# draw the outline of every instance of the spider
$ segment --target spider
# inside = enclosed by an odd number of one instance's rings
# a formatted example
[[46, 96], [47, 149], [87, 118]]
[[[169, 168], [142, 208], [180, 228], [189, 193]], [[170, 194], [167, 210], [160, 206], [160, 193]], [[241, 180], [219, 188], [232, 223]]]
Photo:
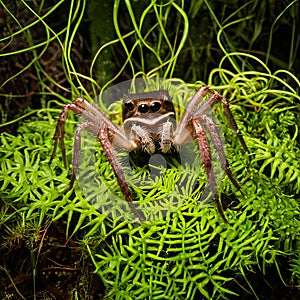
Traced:
[[[125, 179], [124, 172], [114, 150], [116, 148], [128, 151], [131, 164], [140, 167], [147, 165], [151, 156], [155, 154], [159, 154], [165, 157], [168, 166], [172, 165], [172, 160], [180, 160], [177, 147], [195, 139], [198, 143], [202, 161], [217, 208], [223, 220], [227, 222], [218, 196], [216, 180], [212, 167], [212, 157], [208, 142], [207, 133], [211, 136], [212, 143], [219, 157], [221, 166], [235, 187], [240, 190], [240, 186], [233, 174], [228, 163], [217, 126], [213, 120], [205, 113], [217, 103], [221, 102], [227, 119], [232, 130], [237, 133], [239, 139], [245, 151], [248, 151], [245, 141], [239, 131], [235, 120], [225, 98], [219, 94], [214, 92], [207, 86], [202, 86], [194, 95], [187, 105], [181, 120], [177, 125], [174, 106], [167, 90], [128, 94], [123, 97], [122, 109], [123, 127], [116, 125], [101, 111], [97, 109], [84, 98], [76, 98], [72, 104], [65, 105], [59, 117], [54, 136], [54, 147], [50, 160], [51, 164], [56, 152], [59, 141], [61, 146], [64, 165], [66, 166], [66, 160], [64, 142], [64, 124], [69, 110], [74, 111], [87, 121], [77, 126], [75, 133], [72, 176], [70, 182], [70, 189], [74, 183], [76, 171], [79, 167], [80, 146], [82, 131], [85, 130], [96, 135], [110, 164], [125, 198], [134, 214], [141, 221], [145, 220], [133, 203], [133, 195]], [[209, 97], [202, 105], [199, 104], [208, 93]]]

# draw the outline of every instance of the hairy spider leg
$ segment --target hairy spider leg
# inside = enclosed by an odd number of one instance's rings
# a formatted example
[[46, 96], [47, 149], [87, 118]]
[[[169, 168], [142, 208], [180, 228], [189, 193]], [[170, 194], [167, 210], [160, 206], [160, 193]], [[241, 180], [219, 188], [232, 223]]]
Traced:
[[[199, 115], [203, 115], [205, 111], [210, 110], [217, 102], [221, 102], [227, 120], [232, 130], [237, 134], [241, 144], [245, 152], [248, 152], [248, 149], [244, 139], [239, 130], [228, 103], [226, 98], [217, 93], [215, 93], [207, 86], [201, 86], [195, 94], [192, 99], [187, 105], [184, 113], [177, 130], [175, 138], [175, 144], [177, 145], [184, 144], [188, 138], [186, 134], [186, 129], [190, 129], [191, 123], [190, 124], [191, 118], [195, 116], [195, 114]], [[209, 92], [212, 96], [204, 103], [198, 109], [198, 106], [203, 99]]]
[[201, 86], [197, 91], [191, 100], [188, 102], [186, 107], [182, 118], [178, 126], [175, 134], [174, 141], [175, 145], [180, 145], [184, 144], [190, 140], [191, 139], [191, 135], [193, 131], [193, 127], [191, 123], [191, 120], [197, 110], [200, 103], [210, 90], [208, 86]]
[[211, 118], [206, 115], [202, 115], [201, 118], [207, 128], [212, 140], [212, 142], [220, 159], [221, 166], [225, 171], [227, 175], [231, 181], [238, 190], [240, 189], [240, 185], [239, 184], [236, 180], [229, 166], [228, 160], [227, 160], [222, 141], [220, 136], [216, 125]]
[[[59, 116], [57, 124], [55, 133], [53, 138], [54, 142], [54, 145], [52, 153], [49, 161], [49, 165], [53, 160], [57, 150], [58, 142], [59, 142], [61, 147], [62, 153], [62, 160], [63, 158], [64, 167], [67, 167], [66, 153], [65, 150], [64, 137], [65, 133], [64, 131], [64, 127], [68, 112], [70, 110], [80, 115], [84, 118], [88, 120], [90, 125], [86, 127], [92, 128], [93, 126], [94, 130], [92, 132], [91, 128], [89, 131], [94, 133], [96, 134], [97, 133], [96, 126], [97, 124], [99, 127], [99, 123], [94, 115], [79, 105], [81, 103], [87, 102], [85, 99], [81, 98], [77, 98], [72, 104], [68, 104], [64, 106]], [[85, 126], [87, 125], [82, 125]], [[76, 133], [75, 136], [76, 138]]]
[[130, 141], [121, 131], [118, 126], [109, 119], [101, 112], [92, 106], [88, 101], [83, 98], [76, 98], [72, 104], [67, 104], [62, 110], [58, 120], [55, 133], [53, 138], [54, 142], [54, 147], [49, 162], [50, 165], [56, 153], [58, 142], [60, 142], [61, 146], [64, 165], [67, 165], [65, 152], [64, 139], [64, 126], [68, 111], [71, 110], [79, 115], [89, 121], [77, 126], [75, 133], [73, 163], [73, 169], [69, 189], [71, 189], [75, 180], [75, 171], [79, 166], [80, 147], [82, 131], [85, 129], [88, 131], [97, 135], [105, 153], [107, 156], [115, 175], [127, 201], [135, 216], [139, 218], [140, 221], [145, 220], [137, 210], [132, 202], [132, 196], [129, 188], [125, 180], [123, 171], [119, 162], [115, 155], [110, 141], [108, 135], [103, 139], [102, 132], [108, 133], [108, 129], [109, 127], [114, 134], [112, 139], [114, 142], [114, 146], [122, 148], [129, 151], [132, 151], [138, 147], [134, 141]]
[[[239, 131], [231, 111], [228, 103], [224, 97], [219, 94], [215, 93], [207, 86], [202, 86], [195, 94], [191, 101], [188, 104], [177, 130], [174, 141], [176, 145], [184, 144], [189, 138], [186, 132], [191, 132], [191, 125], [198, 141], [202, 159], [212, 192], [216, 201], [217, 207], [223, 219], [227, 222], [224, 214], [217, 194], [215, 177], [212, 170], [211, 159], [211, 155], [206, 134], [203, 125], [205, 125], [211, 137], [214, 146], [220, 159], [221, 166], [225, 171], [227, 175], [236, 188], [240, 190], [240, 186], [234, 177], [229, 166], [222, 143], [222, 141], [217, 129], [217, 126], [209, 116], [205, 115], [205, 112], [211, 109], [216, 103], [221, 102], [227, 119], [233, 131], [238, 134], [238, 137], [245, 151], [248, 151], [245, 141]], [[201, 105], [199, 109], [198, 106], [203, 99], [209, 92], [211, 95], [208, 100]]]
[[238, 136], [240, 142], [245, 152], [248, 152], [248, 149], [243, 137], [240, 132], [238, 128], [237, 124], [230, 109], [229, 105], [225, 97], [224, 97], [217, 93], [215, 93], [209, 89], [208, 90], [208, 91], [211, 95], [209, 99], [195, 112], [195, 115], [203, 115], [206, 111], [211, 109], [215, 104], [219, 102], [221, 103], [224, 110], [225, 116], [231, 128]]
[[229, 105], [227, 101], [224, 97], [219, 94], [211, 92], [212, 94], [210, 98], [198, 109], [192, 118], [201, 118], [207, 128], [212, 139], [212, 142], [215, 148], [220, 159], [220, 162], [222, 167], [231, 181], [238, 190], [240, 189], [240, 185], [234, 177], [229, 165], [220, 136], [215, 123], [209, 116], [205, 115], [205, 112], [213, 107], [216, 103], [221, 102], [224, 109], [225, 115], [233, 131], [238, 134], [238, 137], [243, 147], [244, 151], [248, 152], [248, 149], [242, 135], [240, 133], [238, 127], [230, 109]]
[[174, 123], [169, 120], [167, 120], [162, 126], [162, 127], [160, 130], [160, 134], [161, 140], [160, 145], [160, 149], [162, 153], [166, 153], [169, 152], [172, 146], [172, 135], [174, 131]]
[[57, 124], [55, 133], [53, 137], [54, 142], [54, 146], [52, 152], [49, 162], [50, 165], [53, 160], [57, 150], [58, 142], [59, 142], [61, 147], [62, 153], [62, 158], [65, 169], [67, 167], [67, 163], [66, 156], [64, 140], [64, 126], [68, 111], [71, 110], [77, 113], [81, 114], [84, 110], [76, 105], [75, 103], [71, 103], [73, 104], [68, 104], [64, 106], [60, 114]]
[[[113, 142], [115, 148], [119, 148], [124, 150], [131, 151], [135, 150], [139, 146], [133, 141], [128, 139], [125, 134], [121, 131], [119, 127], [108, 118], [101, 111], [97, 109], [91, 104], [83, 98], [77, 98], [74, 102], [76, 105], [83, 109], [81, 116], [94, 124], [92, 126], [99, 129], [105, 123], [112, 131], [113, 129], [114, 134], [112, 138]], [[98, 134], [98, 131], [95, 133]]]
[[144, 149], [141, 149], [145, 152], [149, 153], [151, 156], [155, 151], [155, 146], [153, 140], [148, 132], [145, 130], [139, 125], [133, 124], [131, 127], [131, 134], [133, 138], [136, 142], [138, 144]]
[[[217, 129], [217, 126], [209, 116], [205, 115], [205, 112], [213, 107], [216, 103], [221, 102], [224, 109], [225, 115], [233, 131], [238, 134], [238, 137], [245, 151], [249, 151], [244, 140], [238, 129], [238, 127], [230, 109], [228, 103], [224, 97], [219, 94], [216, 94], [209, 90], [208, 91], [212, 94], [210, 98], [194, 113], [193, 119], [200, 119], [202, 123], [206, 125], [208, 131], [211, 137], [213, 144], [220, 159], [220, 162], [222, 167], [231, 181], [238, 190], [240, 190], [240, 186], [233, 174], [229, 166], [228, 160], [227, 160], [221, 138]], [[216, 199], [218, 210], [222, 209], [218, 196], [217, 191], [212, 191], [215, 199]], [[227, 221], [223, 212], [222, 216], [225, 221]], [[213, 173], [211, 170], [211, 174], [207, 173], [208, 178]], [[212, 183], [216, 179], [211, 178]], [[213, 189], [211, 185], [210, 183], [211, 189]]]
[[73, 186], [76, 178], [76, 174], [78, 174], [80, 161], [81, 141], [82, 134], [83, 130], [87, 130], [87, 131], [95, 133], [97, 132], [97, 128], [92, 123], [88, 121], [81, 124], [77, 125], [74, 135], [74, 140], [73, 155], [72, 162], [73, 166], [72, 169], [72, 173], [69, 186], [70, 191]]
[[135, 216], [139, 219], [140, 222], [145, 221], [144, 217], [141, 214], [136, 208], [133, 203], [133, 199], [132, 194], [127, 183], [126, 182], [123, 170], [121, 165], [119, 161], [114, 152], [114, 150], [111, 142], [109, 138], [109, 137], [112, 133], [107, 125], [107, 124], [104, 123], [99, 130], [98, 137], [99, 141], [101, 144], [107, 158], [111, 166], [123, 193], [127, 202]]
[[226, 118], [228, 121], [232, 129], [238, 136], [240, 142], [245, 152], [249, 152], [248, 148], [242, 135], [238, 128], [238, 127], [231, 111], [228, 103], [225, 97], [224, 97], [219, 94], [214, 94], [221, 98], [221, 102], [224, 109], [224, 111]]
[[192, 122], [198, 142], [201, 155], [202, 162], [204, 166], [205, 170], [211, 190], [217, 206], [218, 211], [222, 217], [227, 224], [227, 220], [225, 216], [218, 196], [216, 180], [214, 174], [211, 161], [212, 161], [211, 154], [209, 147], [208, 139], [207, 138], [206, 133], [199, 120], [193, 117]]
[[[114, 148], [115, 147], [118, 147], [124, 150], [131, 151], [135, 150], [139, 145], [134, 141], [130, 140], [121, 132], [120, 128], [109, 119], [100, 111], [83, 98], [78, 98], [74, 101], [77, 105], [84, 109], [81, 116], [92, 121], [93, 126], [87, 126], [87, 129], [93, 129], [94, 132], [97, 131], [98, 138], [101, 145], [117, 179], [119, 185], [122, 191], [129, 206], [134, 214], [140, 221], [144, 221], [144, 217], [139, 213], [133, 203], [133, 198], [130, 190], [127, 184], [125, 179], [123, 170], [119, 161], [114, 152]], [[112, 143], [115, 144], [113, 148]]]

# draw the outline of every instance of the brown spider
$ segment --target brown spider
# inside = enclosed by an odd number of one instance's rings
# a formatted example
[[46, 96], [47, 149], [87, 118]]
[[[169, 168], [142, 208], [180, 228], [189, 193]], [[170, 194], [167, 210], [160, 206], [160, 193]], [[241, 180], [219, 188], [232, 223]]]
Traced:
[[[82, 131], [86, 130], [96, 135], [110, 164], [125, 198], [134, 214], [141, 221], [145, 220], [133, 203], [133, 195], [125, 179], [124, 172], [113, 149], [118, 148], [128, 151], [132, 165], [142, 167], [148, 164], [150, 157], [154, 154], [159, 154], [165, 157], [168, 165], [172, 165], [172, 160], [181, 160], [176, 147], [185, 144], [193, 139], [197, 139], [202, 160], [211, 190], [219, 212], [223, 219], [227, 222], [218, 196], [216, 180], [212, 167], [212, 159], [206, 132], [211, 136], [212, 143], [219, 157], [221, 165], [229, 178], [236, 188], [240, 190], [240, 186], [234, 177], [230, 169], [216, 124], [206, 113], [216, 102], [221, 102], [227, 119], [232, 129], [236, 132], [245, 151], [247, 151], [247, 147], [243, 138], [239, 131], [226, 99], [218, 93], [214, 93], [208, 86], [202, 86], [187, 105], [182, 118], [176, 127], [176, 123], [174, 106], [167, 90], [162, 90], [132, 94], [123, 97], [122, 113], [123, 117], [123, 128], [116, 125], [101, 111], [97, 109], [85, 99], [77, 98], [72, 104], [68, 104], [63, 108], [59, 118], [54, 136], [54, 148], [50, 160], [52, 161], [56, 152], [58, 141], [60, 141], [63, 155], [63, 161], [66, 166], [66, 159], [64, 145], [64, 124], [69, 110], [77, 113], [87, 121], [77, 126], [75, 133], [72, 176], [70, 182], [70, 188], [74, 184], [76, 170], [79, 168], [79, 156]], [[207, 94], [211, 95], [201, 106], [201, 101]]]

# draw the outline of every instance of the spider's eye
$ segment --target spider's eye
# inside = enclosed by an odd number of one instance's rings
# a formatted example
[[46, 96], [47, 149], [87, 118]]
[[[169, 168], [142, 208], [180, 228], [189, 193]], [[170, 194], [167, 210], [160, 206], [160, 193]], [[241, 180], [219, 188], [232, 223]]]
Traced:
[[126, 108], [130, 111], [132, 111], [134, 108], [134, 104], [130, 101], [126, 102], [124, 104]]
[[150, 110], [153, 112], [154, 112], [158, 111], [161, 107], [161, 103], [159, 102], [152, 102], [150, 106]]
[[140, 104], [138, 108], [138, 111], [142, 113], [145, 113], [149, 111], [149, 106], [146, 104]]

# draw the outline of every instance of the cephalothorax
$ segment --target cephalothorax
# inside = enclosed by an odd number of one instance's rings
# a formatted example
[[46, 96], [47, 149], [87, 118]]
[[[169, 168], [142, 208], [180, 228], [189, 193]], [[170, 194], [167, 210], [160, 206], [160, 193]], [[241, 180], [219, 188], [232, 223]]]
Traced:
[[[52, 161], [57, 148], [58, 140], [61, 144], [64, 163], [66, 164], [64, 149], [64, 125], [69, 109], [81, 115], [86, 121], [76, 127], [73, 160], [73, 171], [70, 186], [74, 184], [75, 174], [79, 166], [80, 143], [82, 131], [86, 130], [96, 135], [111, 166], [126, 200], [137, 218], [142, 221], [143, 217], [133, 204], [133, 198], [132, 193], [127, 183], [120, 163], [114, 152], [115, 148], [123, 149], [129, 152], [130, 160], [137, 166], [142, 167], [148, 164], [151, 155], [158, 153], [164, 156], [169, 166], [173, 160], [180, 160], [177, 147], [186, 143], [193, 139], [197, 139], [202, 160], [211, 190], [216, 202], [218, 210], [224, 220], [226, 219], [219, 200], [215, 176], [212, 170], [212, 159], [206, 132], [210, 135], [212, 143], [219, 157], [221, 165], [236, 188], [240, 188], [230, 169], [216, 124], [206, 113], [214, 104], [221, 102], [227, 119], [232, 129], [237, 133], [243, 147], [247, 152], [247, 147], [243, 138], [240, 134], [226, 99], [218, 93], [214, 93], [208, 86], [202, 86], [195, 94], [186, 107], [182, 118], [176, 125], [176, 118], [173, 104], [167, 90], [163, 90], [133, 94], [129, 94], [123, 98], [122, 110], [123, 118], [123, 128], [112, 122], [104, 113], [97, 109], [86, 100], [78, 97], [72, 104], [67, 104], [61, 112], [54, 137], [54, 148], [50, 161]], [[211, 96], [200, 106], [201, 101], [207, 94]]]

